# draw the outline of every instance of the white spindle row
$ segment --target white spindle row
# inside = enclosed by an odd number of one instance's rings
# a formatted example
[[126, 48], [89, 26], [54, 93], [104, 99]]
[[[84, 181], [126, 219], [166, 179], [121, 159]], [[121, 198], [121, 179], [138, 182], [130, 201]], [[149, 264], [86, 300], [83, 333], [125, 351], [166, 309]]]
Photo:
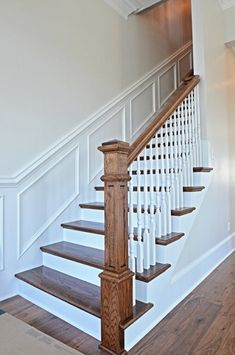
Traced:
[[130, 167], [130, 174], [131, 180], [129, 184], [129, 249], [130, 269], [135, 272], [142, 273], [144, 269], [148, 269], [157, 262], [156, 257], [156, 238], [161, 238], [172, 233], [172, 220], [171, 213], [172, 209], [178, 209], [184, 207], [183, 190], [183, 186], [193, 186], [193, 167], [201, 166], [202, 162], [202, 157], [200, 131], [199, 92], [197, 85], [193, 90], [184, 100], [155, 135]]

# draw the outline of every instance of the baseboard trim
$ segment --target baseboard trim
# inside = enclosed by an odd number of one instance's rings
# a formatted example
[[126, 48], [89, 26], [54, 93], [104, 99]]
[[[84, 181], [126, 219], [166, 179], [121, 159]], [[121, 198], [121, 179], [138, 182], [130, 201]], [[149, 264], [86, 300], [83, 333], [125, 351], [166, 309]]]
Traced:
[[[172, 287], [171, 292], [173, 296], [176, 295], [176, 300], [169, 305], [165, 305], [164, 311], [154, 319], [154, 321], [149, 323], [149, 324], [145, 329], [144, 334], [141, 334], [137, 341], [134, 339], [128, 343], [127, 347], [126, 347], [128, 351], [140, 340], [152, 330], [156, 326], [181, 302], [202, 282], [227, 258], [235, 251], [235, 232], [229, 236], [211, 249], [194, 262], [190, 264], [187, 268], [180, 272], [175, 275], [172, 280]], [[206, 262], [208, 265], [207, 271], [205, 273], [205, 266]]]

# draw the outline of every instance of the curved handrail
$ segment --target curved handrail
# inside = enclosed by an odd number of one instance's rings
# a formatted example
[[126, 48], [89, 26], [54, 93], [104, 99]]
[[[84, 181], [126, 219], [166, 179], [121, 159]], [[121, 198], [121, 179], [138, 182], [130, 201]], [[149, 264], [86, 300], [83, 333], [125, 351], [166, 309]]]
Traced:
[[164, 124], [188, 95], [197, 85], [200, 81], [200, 76], [194, 76], [191, 78], [186, 79], [179, 89], [174, 93], [164, 106], [162, 110], [157, 116], [151, 123], [135, 141], [130, 145], [128, 157], [128, 167], [134, 161], [149, 142], [153, 138], [156, 133]]

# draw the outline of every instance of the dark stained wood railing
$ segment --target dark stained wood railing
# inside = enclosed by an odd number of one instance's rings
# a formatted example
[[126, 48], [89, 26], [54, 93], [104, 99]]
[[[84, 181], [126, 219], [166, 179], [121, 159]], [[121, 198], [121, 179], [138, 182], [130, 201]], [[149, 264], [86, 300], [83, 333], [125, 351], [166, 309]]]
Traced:
[[132, 316], [132, 284], [133, 274], [128, 267], [128, 182], [130, 179], [128, 172], [128, 167], [136, 158], [176, 109], [183, 101], [192, 90], [196, 87], [200, 80], [198, 76], [195, 76], [190, 79], [185, 80], [183, 84], [169, 100], [162, 110], [140, 136], [130, 145], [128, 143], [120, 141], [114, 141], [103, 143], [99, 150], [104, 153], [104, 176], [101, 178], [104, 183], [105, 219], [105, 270], [100, 274], [101, 280], [101, 316], [102, 328], [101, 343], [100, 347], [112, 354], [125, 354], [124, 345], [124, 335], [123, 330], [119, 324]]

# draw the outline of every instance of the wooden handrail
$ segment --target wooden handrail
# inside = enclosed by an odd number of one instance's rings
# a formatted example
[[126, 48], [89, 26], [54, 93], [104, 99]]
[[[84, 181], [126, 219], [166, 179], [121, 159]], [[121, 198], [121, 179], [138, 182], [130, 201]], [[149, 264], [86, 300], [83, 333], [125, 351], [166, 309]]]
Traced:
[[173, 113], [176, 109], [200, 81], [200, 76], [194, 76], [191, 80], [187, 79], [177, 91], [172, 96], [167, 102], [163, 109], [151, 123], [143, 132], [130, 146], [128, 158], [128, 167], [132, 163], [146, 146], [156, 133], [164, 124]]

